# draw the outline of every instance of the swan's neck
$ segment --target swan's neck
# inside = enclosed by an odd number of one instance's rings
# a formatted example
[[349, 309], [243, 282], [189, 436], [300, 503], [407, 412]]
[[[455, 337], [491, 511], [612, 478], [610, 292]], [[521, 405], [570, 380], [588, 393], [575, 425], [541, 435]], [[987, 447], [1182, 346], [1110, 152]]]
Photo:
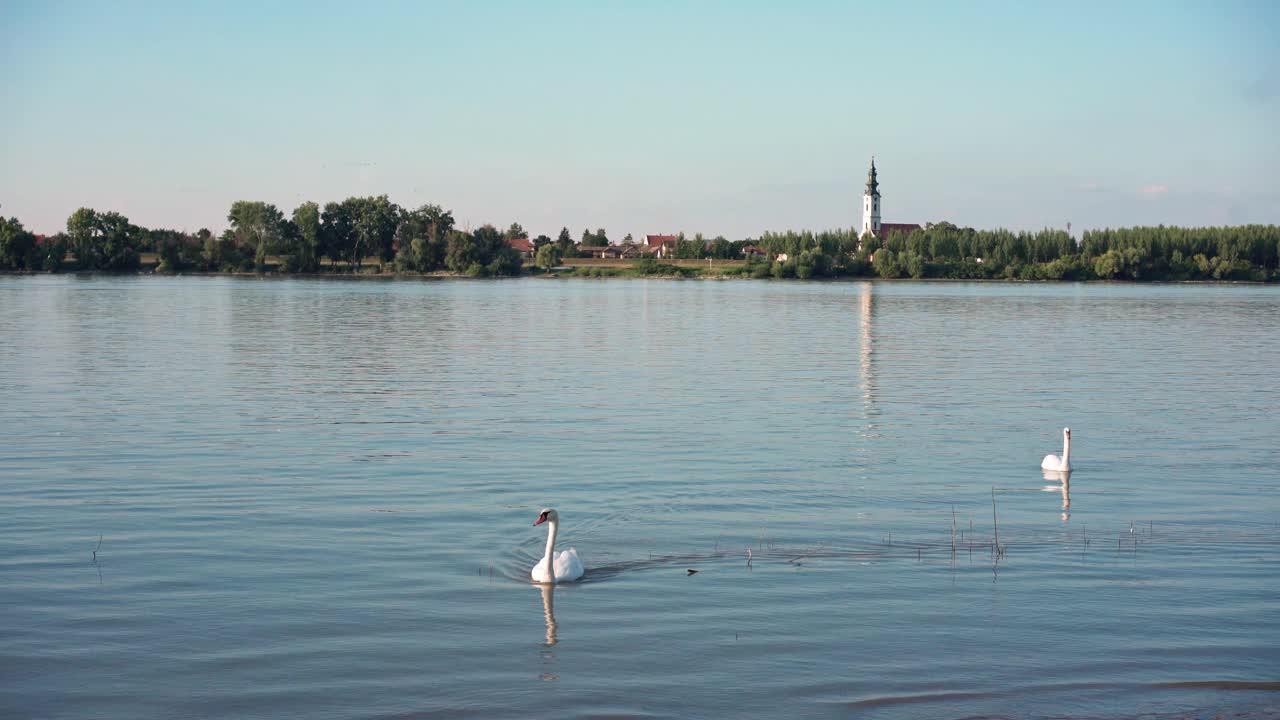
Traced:
[[1069, 465], [1070, 441], [1070, 436], [1064, 436], [1064, 442], [1062, 458], [1062, 464], [1064, 468]]
[[547, 521], [548, 531], [547, 541], [544, 559], [546, 561], [549, 572], [554, 573], [553, 563], [556, 538], [558, 530], [558, 526], [556, 521]]

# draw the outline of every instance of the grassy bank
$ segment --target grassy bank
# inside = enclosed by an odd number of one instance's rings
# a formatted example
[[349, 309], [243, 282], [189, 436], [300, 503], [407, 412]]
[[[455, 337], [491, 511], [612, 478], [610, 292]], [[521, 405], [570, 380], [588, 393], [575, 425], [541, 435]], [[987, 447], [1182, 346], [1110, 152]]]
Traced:
[[[544, 278], [610, 278], [737, 279], [796, 279], [795, 266], [777, 262], [714, 259], [593, 258], [569, 258], [550, 270], [526, 263], [521, 275]], [[352, 263], [321, 260], [318, 272], [301, 274], [282, 271], [282, 258], [268, 255], [261, 273], [252, 271], [209, 271], [189, 270], [174, 274], [213, 276], [239, 276], [282, 275], [303, 277], [420, 278], [446, 279], [471, 277], [466, 274], [442, 270], [427, 272], [405, 272], [395, 270], [392, 264], [365, 263], [361, 266]], [[855, 268], [862, 271], [807, 276], [799, 279], [887, 279], [996, 282], [1137, 280], [1132, 278], [1064, 277], [1046, 277], [1042, 274], [1011, 276], [1007, 273], [958, 277], [927, 275], [916, 277], [901, 275], [887, 277], [878, 273], [871, 262]], [[1277, 282], [1280, 278], [1271, 277], [1266, 280], [1248, 277], [1215, 279], [1178, 277], [1148, 277], [1141, 280], [1158, 282], [1251, 283]], [[160, 256], [156, 253], [139, 253], [140, 265], [137, 272], [144, 274], [169, 274], [160, 269]], [[68, 256], [68, 266], [74, 267], [75, 256]], [[27, 271], [20, 274], [45, 274]]]

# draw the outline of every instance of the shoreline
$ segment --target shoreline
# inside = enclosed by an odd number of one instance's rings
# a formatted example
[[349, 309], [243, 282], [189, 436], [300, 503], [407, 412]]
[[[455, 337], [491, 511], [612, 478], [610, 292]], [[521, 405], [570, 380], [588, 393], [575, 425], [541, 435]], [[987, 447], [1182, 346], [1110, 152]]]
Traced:
[[533, 279], [550, 281], [565, 280], [651, 280], [797, 282], [826, 283], [855, 282], [882, 282], [1032, 284], [1203, 285], [1240, 285], [1261, 286], [1280, 285], [1280, 280], [1189, 280], [1167, 279], [1138, 280], [1130, 279], [1058, 279], [980, 278], [915, 278], [907, 277], [887, 278], [874, 275], [806, 278], [786, 277], [755, 278], [748, 275], [723, 273], [711, 274], [611, 274], [590, 276], [573, 272], [562, 273], [526, 272], [516, 275], [473, 277], [464, 273], [442, 272], [425, 273], [375, 272], [348, 273], [341, 272], [299, 273], [267, 272], [161, 272], [146, 270], [115, 272], [99, 270], [80, 270], [53, 272], [21, 270], [0, 270], [0, 276], [31, 277], [41, 276], [110, 277], [226, 277], [280, 280], [309, 279], [321, 280], [486, 281]]

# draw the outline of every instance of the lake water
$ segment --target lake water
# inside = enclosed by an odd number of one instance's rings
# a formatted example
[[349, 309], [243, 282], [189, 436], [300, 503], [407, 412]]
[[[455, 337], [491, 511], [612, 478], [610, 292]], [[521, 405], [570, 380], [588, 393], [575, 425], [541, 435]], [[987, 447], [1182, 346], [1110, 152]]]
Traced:
[[[0, 277], [0, 716], [17, 718], [854, 717], [876, 718], [1280, 716], [1280, 287], [1245, 286], [532, 280], [421, 282], [67, 276]], [[527, 581], [546, 536], [532, 521], [545, 505], [561, 512], [560, 547], [576, 546], [588, 569], [583, 581], [546, 590]], [[1070, 491], [1038, 466], [1073, 428]], [[1004, 557], [991, 557], [997, 530]]]

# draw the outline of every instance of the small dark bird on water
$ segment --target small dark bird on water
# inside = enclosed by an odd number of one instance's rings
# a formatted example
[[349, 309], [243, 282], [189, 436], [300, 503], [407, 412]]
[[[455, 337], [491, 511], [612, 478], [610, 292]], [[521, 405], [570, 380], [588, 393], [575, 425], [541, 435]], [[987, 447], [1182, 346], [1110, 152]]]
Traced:
[[687, 571], [687, 575], [690, 576], [699, 572], [698, 570], [694, 569], [688, 569]]

